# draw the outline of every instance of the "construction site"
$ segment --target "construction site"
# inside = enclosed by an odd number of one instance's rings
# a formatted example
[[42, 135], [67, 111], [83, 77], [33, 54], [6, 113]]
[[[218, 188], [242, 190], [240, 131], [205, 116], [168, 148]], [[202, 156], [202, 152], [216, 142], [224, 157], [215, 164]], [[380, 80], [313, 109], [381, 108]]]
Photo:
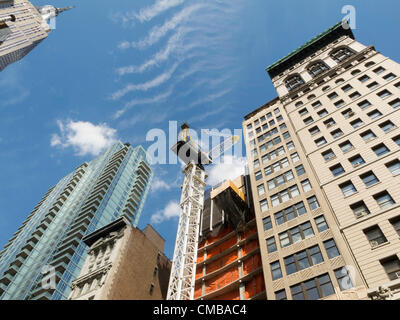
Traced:
[[219, 300], [242, 300], [265, 299], [265, 289], [258, 240], [257, 228], [254, 213], [250, 199], [249, 176], [241, 176], [233, 181], [228, 180], [206, 192], [202, 217], [201, 216], [200, 232], [196, 268], [196, 275], [194, 299]]

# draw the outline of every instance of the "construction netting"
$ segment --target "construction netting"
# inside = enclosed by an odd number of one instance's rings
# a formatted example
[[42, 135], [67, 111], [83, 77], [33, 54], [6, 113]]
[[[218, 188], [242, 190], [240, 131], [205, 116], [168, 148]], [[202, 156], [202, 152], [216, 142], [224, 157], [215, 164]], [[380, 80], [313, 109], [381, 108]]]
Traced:
[[265, 291], [265, 285], [264, 281], [263, 274], [259, 274], [252, 279], [248, 282], [246, 283], [245, 288], [245, 299], [247, 300], [264, 291]]
[[197, 279], [203, 276], [203, 265], [199, 265], [201, 266], [197, 266], [196, 269], [196, 274], [195, 279]]
[[198, 253], [197, 260], [196, 262], [199, 263], [204, 261], [204, 251], [202, 251]]
[[206, 273], [208, 274], [213, 272], [223, 267], [236, 260], [237, 260], [238, 256], [237, 250], [234, 251], [206, 265]]
[[194, 296], [195, 299], [201, 296], [202, 294], [202, 284], [200, 283], [195, 285]]
[[243, 238], [247, 238], [251, 235], [255, 233], [257, 233], [257, 226], [252, 226], [254, 227], [248, 228], [243, 232], [242, 237]]
[[243, 274], [246, 275], [250, 273], [258, 268], [262, 266], [261, 258], [259, 254], [255, 254], [247, 259], [243, 262]]
[[247, 243], [242, 247], [242, 256], [244, 256], [251, 252], [252, 251], [258, 248], [258, 239], [254, 239]]
[[238, 267], [236, 266], [235, 266], [220, 274], [206, 281], [206, 294], [217, 290], [237, 280], [239, 277]]
[[206, 242], [208, 244], [214, 243], [216, 241], [220, 239], [229, 233], [233, 231], [232, 227], [228, 226], [224, 228], [223, 227], [221, 231], [215, 236], [211, 236], [207, 237]]
[[214, 256], [223, 252], [237, 243], [237, 238], [238, 237], [234, 236], [224, 241], [219, 244], [208, 249], [207, 250], [207, 259], [208, 259]]
[[240, 296], [239, 289], [235, 289], [233, 290], [228, 292], [224, 294], [218, 296], [214, 298], [211, 299], [213, 300], [239, 300], [240, 298]]

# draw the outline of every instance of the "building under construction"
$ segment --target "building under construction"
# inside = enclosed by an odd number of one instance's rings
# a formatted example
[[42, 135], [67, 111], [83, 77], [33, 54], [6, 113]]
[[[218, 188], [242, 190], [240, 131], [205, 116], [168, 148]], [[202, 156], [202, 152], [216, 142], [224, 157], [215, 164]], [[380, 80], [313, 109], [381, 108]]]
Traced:
[[210, 300], [249, 300], [266, 298], [264, 280], [261, 261], [256, 223], [252, 202], [248, 176], [241, 176], [232, 181], [228, 180], [218, 186], [208, 190], [205, 195], [204, 207], [201, 221], [196, 270], [196, 277], [194, 298]]

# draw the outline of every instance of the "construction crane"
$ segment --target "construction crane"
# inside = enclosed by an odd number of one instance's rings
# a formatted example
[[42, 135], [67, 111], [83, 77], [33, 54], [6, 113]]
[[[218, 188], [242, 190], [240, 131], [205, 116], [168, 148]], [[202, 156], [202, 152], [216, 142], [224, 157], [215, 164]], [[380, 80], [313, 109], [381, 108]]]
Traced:
[[[203, 151], [191, 138], [189, 125], [185, 123], [181, 125], [181, 131], [178, 138], [178, 142], [171, 148], [185, 164], [183, 171], [185, 175], [181, 193], [180, 206], [181, 210], [180, 215], [169, 283], [167, 296], [167, 300], [193, 300], [194, 294], [195, 275], [200, 221], [201, 213], [203, 208], [205, 183], [206, 175], [204, 166], [213, 164], [212, 162], [239, 141], [239, 136], [221, 135], [225, 137], [222, 143], [211, 149], [208, 153]], [[219, 134], [208, 131], [208, 135], [217, 135]]]

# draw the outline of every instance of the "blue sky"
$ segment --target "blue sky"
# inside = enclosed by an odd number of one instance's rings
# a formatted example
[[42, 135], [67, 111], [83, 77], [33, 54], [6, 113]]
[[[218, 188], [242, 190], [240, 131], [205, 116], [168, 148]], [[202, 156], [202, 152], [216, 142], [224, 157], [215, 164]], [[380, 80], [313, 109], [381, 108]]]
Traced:
[[[142, 145], [146, 148], [152, 143], [145, 141], [146, 133], [153, 128], [168, 129], [168, 121], [187, 121], [195, 128], [240, 128], [243, 116], [276, 96], [274, 89], [265, 71], [266, 67], [341, 20], [343, 16], [341, 10], [344, 5], [351, 4], [356, 8], [356, 39], [367, 45], [373, 44], [383, 54], [399, 61], [400, 44], [393, 36], [397, 26], [400, 4], [397, 0], [348, 1], [318, 0], [283, 0], [279, 1], [257, 0], [88, 0], [82, 1], [70, 0], [32, 1], [35, 5], [50, 4], [61, 6], [76, 5], [75, 9], [61, 15], [57, 20], [57, 27], [43, 42], [21, 61], [7, 67], [0, 76], [0, 246], [4, 245], [49, 188], [78, 165], [95, 157], [103, 148], [116, 139]], [[154, 165], [155, 174], [153, 188], [148, 197], [139, 225], [142, 229], [147, 223], [152, 223], [166, 241], [166, 254], [172, 258], [177, 225], [177, 205], [183, 178], [180, 165]], [[225, 173], [235, 174], [240, 171], [241, 159], [235, 159], [233, 164], [214, 168], [210, 173], [210, 181], [215, 182]]]

